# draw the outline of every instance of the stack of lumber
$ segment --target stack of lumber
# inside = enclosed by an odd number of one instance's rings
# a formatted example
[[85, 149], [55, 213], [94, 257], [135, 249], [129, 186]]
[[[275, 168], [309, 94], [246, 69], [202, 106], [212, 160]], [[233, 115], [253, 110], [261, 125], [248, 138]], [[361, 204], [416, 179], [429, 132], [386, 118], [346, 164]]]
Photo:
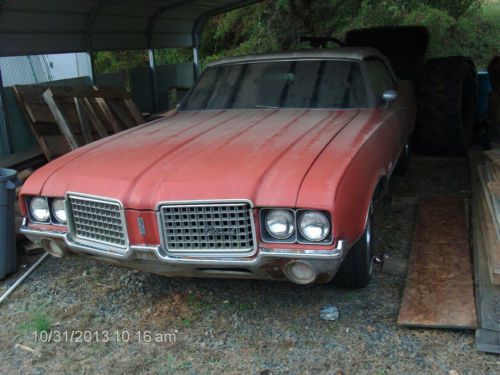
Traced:
[[475, 202], [479, 220], [479, 228], [486, 254], [489, 272], [489, 277], [492, 284], [500, 285], [500, 149], [485, 152], [486, 157], [484, 162], [478, 164], [477, 170], [479, 178], [480, 189], [478, 189]]
[[489, 119], [493, 127], [500, 129], [500, 56], [495, 56], [490, 62], [488, 66], [488, 70], [490, 81], [492, 86], [492, 90], [489, 94]]
[[42, 151], [48, 160], [52, 160], [70, 151], [99, 139], [144, 123], [144, 119], [129, 94], [123, 88], [71, 87], [56, 87], [37, 85], [13, 86], [15, 95], [24, 113], [27, 122]]
[[478, 350], [488, 352], [500, 354], [500, 271], [499, 211], [499, 203], [500, 161], [500, 149], [484, 152], [470, 150], [469, 155], [471, 166], [471, 172], [473, 195], [472, 217], [473, 221], [473, 237], [476, 305], [478, 317], [478, 328], [476, 332], [476, 345]]

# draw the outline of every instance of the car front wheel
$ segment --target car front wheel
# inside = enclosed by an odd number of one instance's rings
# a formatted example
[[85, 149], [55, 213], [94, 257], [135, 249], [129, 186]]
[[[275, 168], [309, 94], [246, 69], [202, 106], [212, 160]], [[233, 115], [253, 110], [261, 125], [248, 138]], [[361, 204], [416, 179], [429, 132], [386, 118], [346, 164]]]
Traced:
[[336, 284], [348, 288], [362, 288], [368, 285], [369, 282], [373, 273], [372, 233], [372, 209], [370, 206], [370, 211], [368, 215], [367, 221], [364, 232], [360, 239], [352, 246], [340, 267], [335, 279]]

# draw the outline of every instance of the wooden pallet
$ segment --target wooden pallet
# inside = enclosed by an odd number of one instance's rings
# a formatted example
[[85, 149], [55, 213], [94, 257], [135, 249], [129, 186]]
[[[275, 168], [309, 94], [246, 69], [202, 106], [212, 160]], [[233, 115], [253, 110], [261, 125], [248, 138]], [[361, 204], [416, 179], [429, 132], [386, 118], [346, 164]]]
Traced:
[[477, 313], [478, 317], [478, 328], [476, 332], [476, 345], [478, 350], [488, 352], [500, 354], [500, 285], [495, 274], [492, 256], [498, 249], [498, 243], [494, 221], [496, 216], [489, 210], [494, 208], [486, 203], [490, 193], [494, 194], [489, 184], [485, 187], [485, 177], [487, 164], [491, 162], [497, 163], [498, 158], [492, 158], [497, 152], [487, 152], [485, 156], [480, 152], [470, 151], [469, 156], [471, 167], [472, 193], [473, 197], [472, 216], [475, 283]]
[[472, 269], [469, 252], [469, 244], [466, 214], [466, 201], [460, 197], [428, 197], [419, 199], [417, 207], [417, 214], [406, 282], [398, 320], [398, 325], [435, 328], [446, 328], [473, 329], [477, 327], [473, 287]]
[[130, 128], [142, 124], [144, 120], [130, 96], [125, 90], [120, 88], [74, 87], [56, 87], [37, 85], [13, 86], [15, 95], [24, 113], [27, 122], [42, 151], [49, 161], [79, 147], [107, 136]]

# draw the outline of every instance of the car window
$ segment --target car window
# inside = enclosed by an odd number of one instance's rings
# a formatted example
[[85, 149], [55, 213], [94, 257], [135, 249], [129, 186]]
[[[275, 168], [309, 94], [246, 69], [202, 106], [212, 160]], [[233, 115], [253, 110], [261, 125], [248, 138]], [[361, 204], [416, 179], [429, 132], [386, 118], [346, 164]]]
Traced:
[[312, 60], [302, 61], [291, 61], [260, 62], [218, 66], [208, 68], [183, 104], [181, 110], [229, 109], [264, 108], [358, 108], [367, 106], [367, 96], [358, 62], [327, 60]]
[[367, 60], [366, 63], [367, 70], [369, 79], [368, 80], [372, 87], [375, 97], [377, 104], [383, 103], [382, 95], [385, 90], [394, 89], [394, 81], [392, 76], [386, 66], [382, 61], [378, 60]]

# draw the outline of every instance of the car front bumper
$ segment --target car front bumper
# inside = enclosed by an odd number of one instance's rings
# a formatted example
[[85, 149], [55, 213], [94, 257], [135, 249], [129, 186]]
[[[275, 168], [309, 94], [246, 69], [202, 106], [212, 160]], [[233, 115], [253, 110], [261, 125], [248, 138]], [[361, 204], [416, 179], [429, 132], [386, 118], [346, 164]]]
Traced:
[[[57, 257], [73, 254], [87, 255], [104, 262], [168, 276], [209, 277], [288, 280], [301, 284], [308, 284], [312, 282], [324, 283], [330, 281], [336, 273], [347, 251], [347, 242], [339, 239], [335, 248], [331, 250], [322, 250], [304, 249], [298, 250], [269, 248], [264, 246], [259, 246], [257, 253], [250, 257], [230, 257], [174, 256], [165, 254], [159, 246], [153, 245], [131, 245], [125, 255], [118, 255], [111, 252], [107, 253], [101, 248], [75, 242], [67, 232], [41, 230], [30, 228], [26, 219], [19, 230], [31, 240], [39, 244], [48, 252]], [[293, 277], [290, 271], [293, 265], [298, 263], [304, 264], [312, 270], [314, 277], [304, 282]]]

